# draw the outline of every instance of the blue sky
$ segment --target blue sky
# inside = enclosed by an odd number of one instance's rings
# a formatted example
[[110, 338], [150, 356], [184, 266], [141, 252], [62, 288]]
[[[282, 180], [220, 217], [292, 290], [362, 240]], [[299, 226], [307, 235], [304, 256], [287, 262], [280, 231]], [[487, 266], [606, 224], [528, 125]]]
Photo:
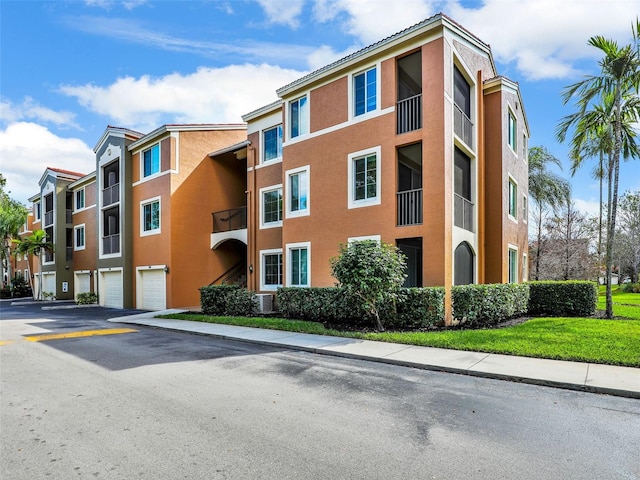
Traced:
[[[570, 179], [564, 146], [555, 142], [554, 127], [574, 107], [562, 105], [560, 94], [562, 88], [597, 70], [598, 51], [587, 45], [588, 37], [599, 34], [625, 44], [631, 42], [631, 24], [640, 13], [638, 0], [499, 0], [455, 1], [417, 0], [319, 0], [148, 1], [142, 0], [0, 1], [0, 167], [13, 197], [23, 202], [38, 190], [37, 183], [47, 165], [88, 174], [94, 167], [93, 148], [108, 125], [126, 127], [146, 133], [166, 123], [240, 123], [241, 115], [278, 99], [274, 90], [361, 47], [370, 44], [441, 11], [491, 45], [499, 73], [519, 82], [532, 135], [529, 146], [544, 145], [567, 165], [563, 174], [571, 180], [575, 204], [584, 211], [597, 211], [598, 183], [590, 177], [590, 165]], [[620, 191], [640, 189], [640, 161], [622, 164]]]

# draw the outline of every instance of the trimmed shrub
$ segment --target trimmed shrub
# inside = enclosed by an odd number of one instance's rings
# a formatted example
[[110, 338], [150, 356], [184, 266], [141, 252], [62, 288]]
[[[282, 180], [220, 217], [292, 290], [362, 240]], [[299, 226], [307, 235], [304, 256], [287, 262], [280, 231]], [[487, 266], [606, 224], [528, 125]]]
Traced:
[[469, 285], [460, 285], [452, 287], [453, 316], [456, 321], [463, 325], [476, 327], [495, 324], [506, 319], [523, 315], [527, 313], [529, 294], [528, 284], [471, 284]]
[[420, 329], [432, 327], [441, 324], [444, 320], [444, 296], [445, 292], [443, 287], [425, 287], [423, 288], [403, 288], [399, 290], [397, 300], [397, 315], [395, 319], [389, 321], [389, 326], [394, 328], [403, 329]]
[[96, 293], [92, 292], [83, 292], [85, 293], [80, 293], [76, 295], [76, 302], [78, 305], [82, 305], [95, 304], [98, 302], [98, 296]]
[[[321, 322], [335, 326], [362, 327], [369, 326], [374, 319], [374, 315], [363, 308], [361, 303], [346, 289], [338, 287], [304, 288], [288, 287], [278, 289], [277, 298], [279, 310], [283, 317]], [[427, 288], [404, 288], [398, 289], [395, 300], [391, 299], [380, 306], [379, 313], [381, 318], [389, 328], [400, 329], [413, 329], [426, 328], [441, 323], [444, 317], [444, 289], [440, 287], [431, 287]]]
[[622, 290], [625, 293], [640, 293], [640, 283], [628, 283], [623, 285]]
[[200, 288], [201, 306], [202, 312], [207, 315], [220, 316], [251, 316], [257, 314], [257, 303], [253, 293], [236, 285], [214, 285]]
[[578, 317], [595, 315], [597, 300], [597, 287], [595, 282], [587, 281], [539, 281], [529, 283], [530, 288], [529, 305], [528, 310], [530, 315], [559, 316], [571, 316]]

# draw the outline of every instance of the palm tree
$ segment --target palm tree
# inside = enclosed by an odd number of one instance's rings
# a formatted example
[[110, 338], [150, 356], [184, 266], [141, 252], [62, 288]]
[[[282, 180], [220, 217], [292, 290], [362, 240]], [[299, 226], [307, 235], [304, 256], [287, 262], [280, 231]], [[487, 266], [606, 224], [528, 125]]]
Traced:
[[0, 257], [7, 270], [8, 282], [12, 282], [13, 276], [11, 266], [11, 245], [13, 239], [18, 238], [20, 227], [27, 221], [28, 211], [22, 204], [17, 201], [10, 198], [9, 193], [5, 191], [6, 180], [2, 174], [0, 174], [0, 236], [1, 248]]
[[577, 112], [562, 119], [557, 131], [557, 136], [560, 141], [564, 141], [570, 127], [574, 127], [573, 144], [579, 151], [587, 140], [589, 133], [601, 128], [611, 128], [613, 143], [607, 171], [608, 180], [607, 235], [605, 259], [606, 267], [606, 316], [613, 319], [611, 277], [618, 196], [618, 185], [621, 154], [625, 159], [638, 157], [637, 131], [633, 127], [640, 118], [640, 99], [638, 95], [640, 88], [640, 22], [637, 18], [632, 30], [634, 43], [620, 47], [615, 41], [599, 36], [591, 37], [588, 43], [600, 50], [604, 56], [599, 62], [600, 70], [599, 75], [588, 76], [581, 81], [567, 87], [562, 93], [563, 103], [567, 103], [576, 96]]
[[552, 172], [548, 168], [549, 165], [553, 164], [561, 168], [561, 163], [559, 159], [554, 156], [544, 147], [533, 147], [529, 149], [529, 194], [535, 205], [537, 212], [537, 236], [536, 249], [535, 280], [539, 280], [540, 260], [541, 254], [543, 250], [542, 228], [545, 210], [550, 207], [554, 210], [563, 204], [569, 196], [570, 188], [568, 182], [558, 175]]
[[42, 300], [42, 255], [46, 252], [52, 253], [54, 248], [52, 243], [47, 241], [47, 234], [42, 230], [35, 230], [32, 234], [18, 241], [14, 241], [18, 244], [16, 251], [18, 253], [37, 256], [38, 260], [39, 279], [38, 284], [38, 300]]

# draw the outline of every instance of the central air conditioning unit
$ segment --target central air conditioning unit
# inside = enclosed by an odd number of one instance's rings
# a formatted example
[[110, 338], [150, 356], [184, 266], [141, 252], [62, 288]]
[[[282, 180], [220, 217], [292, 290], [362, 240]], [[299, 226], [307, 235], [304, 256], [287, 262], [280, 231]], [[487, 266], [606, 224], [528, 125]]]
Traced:
[[257, 301], [258, 307], [259, 312], [264, 314], [273, 312], [273, 294], [256, 294], [255, 297]]

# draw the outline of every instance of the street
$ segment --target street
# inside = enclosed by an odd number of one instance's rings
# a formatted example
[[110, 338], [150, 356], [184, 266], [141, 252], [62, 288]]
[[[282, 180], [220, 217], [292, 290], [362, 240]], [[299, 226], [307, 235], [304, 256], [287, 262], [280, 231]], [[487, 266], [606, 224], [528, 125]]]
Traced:
[[[640, 406], [639, 400], [593, 394], [318, 355], [208, 337], [105, 322], [128, 312], [98, 308], [41, 311], [39, 305], [12, 306], [6, 301], [0, 305], [1, 443], [0, 471], [5, 479], [296, 479], [639, 479], [640, 475]], [[85, 332], [82, 337], [38, 339], [39, 335]]]

